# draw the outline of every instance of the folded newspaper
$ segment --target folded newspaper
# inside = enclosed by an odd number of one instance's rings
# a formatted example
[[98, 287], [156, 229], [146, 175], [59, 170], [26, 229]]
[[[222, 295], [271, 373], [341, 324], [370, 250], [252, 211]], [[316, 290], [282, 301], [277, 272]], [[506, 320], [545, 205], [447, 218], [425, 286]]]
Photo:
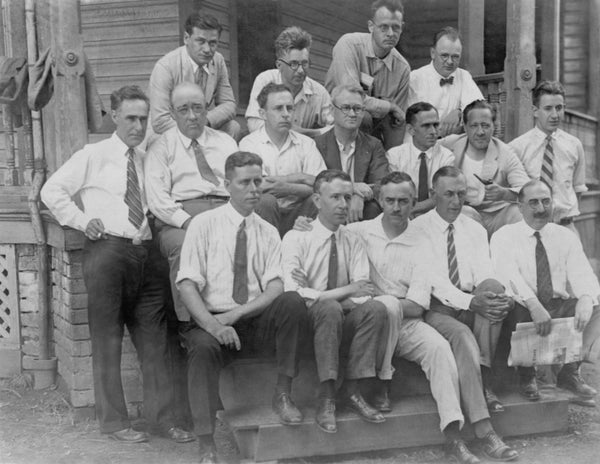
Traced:
[[508, 366], [532, 366], [571, 363], [580, 361], [582, 348], [582, 333], [575, 330], [574, 317], [552, 319], [552, 328], [550, 334], [544, 337], [537, 335], [534, 322], [518, 323], [511, 337], [511, 350], [508, 360]]

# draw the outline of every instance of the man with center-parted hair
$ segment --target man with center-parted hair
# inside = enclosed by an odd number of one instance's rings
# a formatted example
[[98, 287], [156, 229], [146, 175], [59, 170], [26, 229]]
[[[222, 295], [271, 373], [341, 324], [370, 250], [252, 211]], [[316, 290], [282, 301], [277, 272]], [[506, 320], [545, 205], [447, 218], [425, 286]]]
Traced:
[[275, 351], [279, 371], [273, 399], [273, 409], [283, 424], [296, 425], [302, 421], [302, 415], [291, 399], [291, 384], [298, 371], [298, 363], [308, 326], [304, 302], [296, 292], [283, 292], [279, 235], [276, 229], [257, 215], [254, 210], [260, 199], [262, 179], [262, 161], [258, 155], [246, 152], [236, 152], [228, 157], [225, 166], [225, 186], [232, 197], [227, 204], [199, 215], [192, 220], [185, 237], [176, 281], [190, 318], [180, 322], [180, 334], [188, 354], [188, 392], [194, 425], [194, 430], [199, 437], [201, 449], [201, 462], [211, 463], [216, 460], [216, 450], [213, 438], [216, 411], [220, 408], [219, 391], [219, 375], [221, 368], [231, 361], [239, 350]]
[[[193, 435], [175, 426], [173, 414], [173, 389], [167, 339], [166, 314], [168, 291], [159, 272], [161, 256], [152, 244], [151, 233], [146, 216], [147, 210], [142, 162], [144, 154], [138, 147], [145, 137], [150, 102], [138, 86], [125, 86], [111, 94], [111, 115], [117, 129], [110, 138], [86, 146], [77, 152], [48, 179], [41, 192], [42, 199], [60, 223], [83, 232], [86, 236], [83, 253], [83, 276], [88, 295], [88, 317], [92, 350], [92, 361], [96, 415], [100, 423], [100, 430], [119, 442], [136, 443], [147, 441], [148, 434], [131, 429], [121, 379], [121, 350], [125, 324], [129, 331], [140, 361], [143, 382], [144, 414], [149, 430], [166, 436], [177, 442], [193, 441]], [[74, 198], [80, 200], [81, 208], [75, 203]]]
[[334, 434], [337, 430], [336, 417], [336, 384], [341, 368], [345, 371], [345, 379], [340, 396], [344, 404], [366, 421], [374, 423], [385, 422], [383, 415], [366, 402], [361, 394], [359, 380], [375, 377], [381, 363], [381, 356], [378, 351], [379, 341], [384, 337], [387, 323], [386, 309], [382, 303], [371, 299], [375, 288], [369, 280], [369, 264], [361, 239], [342, 225], [346, 222], [353, 188], [349, 175], [340, 170], [325, 170], [318, 175], [315, 181], [313, 198], [318, 210], [318, 217], [312, 224], [312, 229], [307, 231], [292, 230], [285, 235], [282, 245], [285, 290], [295, 290], [305, 299], [314, 337], [313, 341], [320, 387], [316, 416], [316, 425], [325, 432]]
[[294, 112], [291, 119], [293, 131], [312, 137], [321, 134], [326, 127], [332, 123], [330, 96], [326, 89], [316, 81], [307, 76], [310, 65], [310, 50], [312, 38], [307, 32], [296, 26], [291, 26], [283, 30], [275, 41], [276, 69], [271, 69], [264, 71], [257, 76], [254, 81], [245, 115], [249, 131], [252, 132], [262, 128], [265, 124], [257, 98], [263, 87], [269, 83], [284, 84], [292, 93], [294, 104]]

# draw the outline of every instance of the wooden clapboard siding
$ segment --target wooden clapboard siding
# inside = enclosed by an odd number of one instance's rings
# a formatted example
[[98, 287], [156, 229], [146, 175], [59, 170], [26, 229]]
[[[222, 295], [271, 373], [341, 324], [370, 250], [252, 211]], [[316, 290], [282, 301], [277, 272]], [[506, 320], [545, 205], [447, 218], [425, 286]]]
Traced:
[[561, 80], [564, 85], [568, 99], [568, 108], [583, 112], [589, 111], [588, 105], [589, 85], [588, 75], [589, 57], [589, 0], [564, 0], [561, 4], [561, 20], [563, 57], [562, 61]]

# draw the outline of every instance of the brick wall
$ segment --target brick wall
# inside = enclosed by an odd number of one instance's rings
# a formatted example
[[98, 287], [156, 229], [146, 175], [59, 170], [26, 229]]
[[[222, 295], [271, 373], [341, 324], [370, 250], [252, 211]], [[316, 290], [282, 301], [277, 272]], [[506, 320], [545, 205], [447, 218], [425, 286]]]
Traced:
[[19, 289], [19, 300], [20, 314], [22, 351], [24, 356], [24, 362], [29, 358], [33, 358], [39, 356], [38, 311], [38, 283], [37, 260], [36, 246], [31, 244], [18, 244], [16, 248]]

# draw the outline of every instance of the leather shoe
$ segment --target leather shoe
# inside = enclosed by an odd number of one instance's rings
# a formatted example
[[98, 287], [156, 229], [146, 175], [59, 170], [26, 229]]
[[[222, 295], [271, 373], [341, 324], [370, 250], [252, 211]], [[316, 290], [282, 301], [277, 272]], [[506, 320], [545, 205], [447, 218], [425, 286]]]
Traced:
[[326, 398], [321, 398], [319, 402], [316, 412], [315, 420], [318, 427], [325, 432], [330, 433], [336, 433], [337, 429], [335, 413], [336, 407], [334, 399]]
[[519, 390], [522, 396], [530, 401], [537, 401], [540, 399], [540, 395], [535, 375], [531, 376], [520, 376], [519, 383]]
[[391, 403], [389, 395], [389, 381], [380, 381], [376, 392], [372, 398], [372, 403], [373, 407], [383, 413], [387, 413], [392, 411]]
[[579, 368], [575, 365], [569, 364], [565, 364], [557, 376], [557, 382], [556, 380], [557, 387], [569, 390], [581, 398], [590, 399], [597, 395], [597, 391], [593, 388], [585, 383], [579, 372]]
[[196, 439], [194, 435], [190, 432], [175, 426], [168, 429], [163, 435], [168, 438], [177, 443], [185, 443], [194, 441]]
[[481, 462], [475, 455], [471, 453], [466, 444], [462, 439], [455, 439], [448, 442], [446, 446], [446, 454], [451, 457], [455, 458], [460, 464], [477, 464]]
[[504, 443], [500, 437], [493, 431], [490, 431], [487, 435], [480, 439], [482, 452], [486, 458], [495, 461], [511, 461], [518, 458], [518, 452]]
[[504, 412], [504, 407], [494, 392], [489, 388], [484, 388], [484, 395], [488, 410], [492, 414]]
[[272, 405], [273, 410], [279, 417], [281, 423], [285, 425], [300, 425], [303, 419], [302, 414], [296, 406], [288, 393], [283, 392], [281, 393], [276, 393], [273, 398]]
[[385, 417], [376, 409], [369, 405], [359, 393], [355, 393], [346, 397], [344, 401], [346, 408], [354, 412], [362, 419], [368, 422], [375, 423], [380, 423], [385, 422]]
[[112, 439], [122, 443], [140, 443], [148, 441], [148, 435], [144, 432], [135, 430], [131, 428], [127, 428], [122, 430], [113, 432], [108, 435]]
[[221, 462], [218, 455], [217, 451], [215, 447], [211, 445], [211, 446], [200, 447], [200, 451], [199, 462], [201, 464], [217, 464]]

